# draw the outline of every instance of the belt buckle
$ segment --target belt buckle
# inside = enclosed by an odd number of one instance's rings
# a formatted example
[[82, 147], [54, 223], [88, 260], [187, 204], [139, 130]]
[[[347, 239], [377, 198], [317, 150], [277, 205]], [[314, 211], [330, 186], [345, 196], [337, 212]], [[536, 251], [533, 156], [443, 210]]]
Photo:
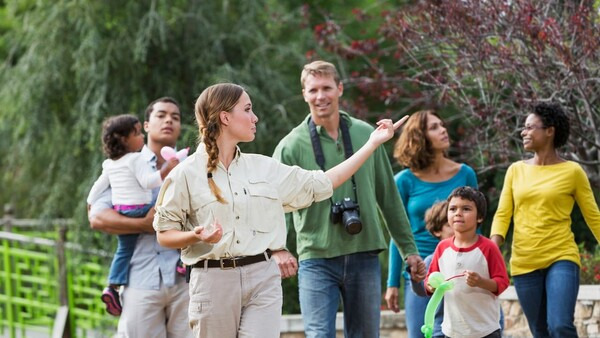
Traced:
[[[233, 258], [220, 258], [219, 260], [220, 264], [220, 268], [223, 270], [227, 270], [236, 268], [236, 260]], [[224, 266], [224, 260], [227, 259], [231, 260], [233, 265], [230, 267], [228, 267]]]

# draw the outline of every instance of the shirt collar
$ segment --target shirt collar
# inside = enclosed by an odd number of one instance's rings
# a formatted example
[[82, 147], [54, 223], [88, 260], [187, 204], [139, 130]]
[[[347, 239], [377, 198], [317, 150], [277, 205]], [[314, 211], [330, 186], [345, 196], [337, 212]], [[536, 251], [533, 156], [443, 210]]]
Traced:
[[239, 146], [236, 145], [236, 153], [234, 157], [234, 161], [238, 161], [241, 155], [241, 151], [239, 147]]
[[145, 144], [141, 151], [141, 155], [142, 157], [146, 162], [155, 163], [157, 160], [156, 154], [153, 153]]
[[[236, 150], [233, 161], [237, 162], [242, 154], [240, 149], [239, 146], [236, 145]], [[202, 141], [198, 146], [196, 151], [198, 152], [200, 151], [206, 154], [205, 145]]]
[[[340, 110], [339, 109], [340, 117], [343, 118], [346, 122], [348, 127], [350, 128], [352, 125], [352, 121], [349, 114], [347, 112]], [[316, 126], [316, 127], [318, 134], [322, 134], [325, 132], [322, 127], [323, 126], [317, 125]], [[305, 119], [306, 124], [308, 125], [308, 121], [311, 117], [311, 114], [308, 114], [308, 115]], [[338, 128], [339, 130], [339, 125]]]

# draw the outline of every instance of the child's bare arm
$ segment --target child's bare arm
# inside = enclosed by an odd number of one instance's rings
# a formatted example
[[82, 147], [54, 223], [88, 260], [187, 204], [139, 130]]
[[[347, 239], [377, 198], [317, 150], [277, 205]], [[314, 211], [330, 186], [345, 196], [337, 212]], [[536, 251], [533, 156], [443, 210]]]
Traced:
[[498, 287], [497, 282], [493, 279], [485, 278], [480, 275], [476, 272], [465, 270], [466, 284], [472, 287], [478, 287], [489, 291], [493, 293], [497, 293]]
[[424, 281], [418, 282], [411, 280], [411, 287], [413, 292], [417, 295], [422, 297], [426, 297], [427, 295], [425, 288]]

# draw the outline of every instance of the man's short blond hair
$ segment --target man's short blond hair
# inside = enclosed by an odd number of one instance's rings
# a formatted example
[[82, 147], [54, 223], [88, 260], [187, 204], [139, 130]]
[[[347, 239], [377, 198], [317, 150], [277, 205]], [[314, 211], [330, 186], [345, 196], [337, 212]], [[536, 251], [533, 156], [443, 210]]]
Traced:
[[306, 79], [309, 75], [318, 76], [332, 76], [336, 85], [340, 85], [340, 77], [338, 72], [335, 66], [331, 63], [324, 61], [319, 60], [305, 65], [301, 74], [301, 83], [303, 90], [305, 83]]

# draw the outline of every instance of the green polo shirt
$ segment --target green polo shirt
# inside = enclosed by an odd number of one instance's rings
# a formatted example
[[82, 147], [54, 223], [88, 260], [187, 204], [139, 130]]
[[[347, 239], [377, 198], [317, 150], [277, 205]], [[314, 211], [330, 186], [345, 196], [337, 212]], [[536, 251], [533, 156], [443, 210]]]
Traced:
[[[297, 235], [297, 249], [300, 260], [316, 258], [329, 258], [361, 252], [386, 249], [387, 245], [382, 229], [386, 227], [403, 257], [418, 253], [405, 210], [394, 182], [391, 166], [384, 147], [380, 146], [358, 171], [354, 176], [356, 181], [358, 201], [360, 208], [360, 217], [363, 227], [359, 234], [353, 235], [347, 233], [341, 223], [333, 224], [330, 220], [331, 200], [315, 203], [307, 208], [293, 212], [292, 217], [288, 217], [288, 230], [293, 226]], [[314, 170], [320, 169], [316, 162], [310, 138], [308, 123], [309, 116], [280, 141], [274, 152], [273, 157], [288, 165], [297, 165], [305, 169]], [[330, 169], [346, 159], [340, 130], [338, 140], [333, 140], [321, 126], [317, 127], [325, 159], [325, 168]], [[356, 151], [365, 144], [374, 128], [366, 122], [350, 117], [347, 113], [340, 111], [340, 115], [348, 123], [353, 149]], [[335, 203], [346, 197], [355, 198], [352, 189], [352, 182], [349, 180], [335, 190], [332, 198]], [[385, 221], [383, 223], [377, 209], [380, 209]]]

